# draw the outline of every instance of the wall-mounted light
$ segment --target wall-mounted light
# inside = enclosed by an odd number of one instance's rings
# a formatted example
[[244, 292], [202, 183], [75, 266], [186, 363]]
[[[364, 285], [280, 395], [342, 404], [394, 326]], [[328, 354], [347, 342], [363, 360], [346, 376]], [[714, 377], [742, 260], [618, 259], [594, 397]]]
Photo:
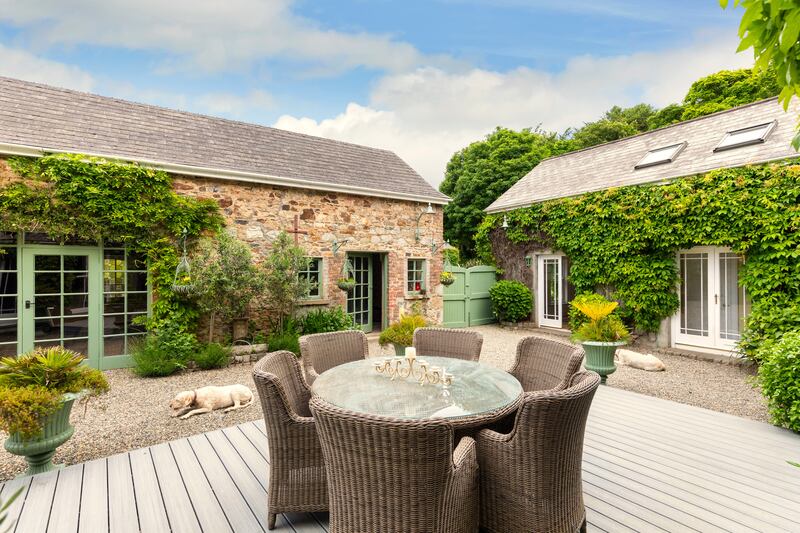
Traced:
[[422, 217], [427, 214], [432, 215], [434, 214], [434, 209], [429, 201], [426, 209], [419, 214], [416, 220], [416, 224], [415, 239], [418, 243], [420, 240], [420, 231], [419, 224]]
[[502, 228], [504, 229], [508, 229], [509, 226], [507, 216], [505, 213], [503, 216]]

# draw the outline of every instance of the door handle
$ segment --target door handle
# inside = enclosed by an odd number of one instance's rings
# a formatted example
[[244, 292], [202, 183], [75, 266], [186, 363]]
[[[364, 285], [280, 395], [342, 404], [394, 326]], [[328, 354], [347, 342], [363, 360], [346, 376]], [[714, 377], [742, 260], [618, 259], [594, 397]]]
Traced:
[[718, 303], [718, 294], [713, 295], [715, 296], [715, 305], [718, 305], [719, 301]]
[[25, 309], [30, 309], [32, 304], [33, 303], [29, 300], [25, 300]]

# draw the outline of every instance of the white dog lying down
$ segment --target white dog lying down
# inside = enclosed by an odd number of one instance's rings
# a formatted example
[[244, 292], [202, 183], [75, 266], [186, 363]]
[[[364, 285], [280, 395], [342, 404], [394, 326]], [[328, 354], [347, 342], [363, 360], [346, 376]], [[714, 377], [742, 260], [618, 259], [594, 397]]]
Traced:
[[226, 412], [246, 407], [252, 404], [255, 398], [249, 387], [239, 384], [224, 386], [208, 386], [191, 391], [185, 391], [178, 393], [169, 405], [173, 410], [172, 417], [178, 417], [186, 419], [194, 415], [210, 412], [217, 409], [222, 409]]
[[617, 349], [616, 354], [620, 364], [629, 366], [635, 368], [653, 372], [666, 370], [666, 367], [662, 361], [651, 354], [643, 354], [631, 350], [623, 349]]

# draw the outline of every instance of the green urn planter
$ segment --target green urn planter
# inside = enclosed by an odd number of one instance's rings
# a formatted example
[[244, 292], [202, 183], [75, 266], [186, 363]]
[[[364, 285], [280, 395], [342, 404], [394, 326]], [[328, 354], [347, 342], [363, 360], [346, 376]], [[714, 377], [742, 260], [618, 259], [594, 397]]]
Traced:
[[627, 344], [623, 341], [610, 342], [584, 341], [581, 344], [584, 349], [586, 357], [585, 362], [585, 368], [600, 375], [602, 384], [606, 383], [607, 376], [615, 372], [617, 367], [614, 361], [614, 357], [617, 347]]
[[405, 355], [405, 351], [408, 346], [401, 344], [396, 343], [392, 343], [395, 353], [396, 356], [401, 356], [401, 357]]
[[24, 456], [28, 464], [28, 470], [22, 475], [31, 475], [49, 471], [63, 467], [63, 465], [53, 465], [52, 459], [57, 448], [71, 438], [74, 432], [74, 428], [70, 423], [70, 414], [75, 400], [81, 398], [81, 394], [68, 393], [63, 395], [61, 407], [55, 412], [42, 419], [42, 433], [35, 438], [23, 439], [18, 432], [11, 435], [6, 439], [4, 446], [8, 452], [15, 455]]

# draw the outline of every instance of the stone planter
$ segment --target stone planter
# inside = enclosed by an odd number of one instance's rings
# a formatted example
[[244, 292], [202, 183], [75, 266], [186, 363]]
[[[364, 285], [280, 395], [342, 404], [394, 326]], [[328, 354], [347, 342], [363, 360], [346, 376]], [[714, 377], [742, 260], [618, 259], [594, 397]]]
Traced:
[[245, 317], [241, 318], [237, 318], [232, 320], [232, 337], [234, 341], [245, 339], [248, 335], [249, 323], [249, 319]]
[[606, 383], [607, 376], [615, 372], [617, 367], [614, 361], [614, 357], [617, 347], [625, 345], [624, 341], [609, 342], [587, 341], [580, 343], [584, 349], [586, 357], [585, 364], [585, 369], [599, 373], [602, 385]]
[[74, 428], [69, 421], [71, 410], [75, 400], [80, 398], [82, 394], [65, 394], [62, 398], [62, 405], [57, 411], [45, 417], [42, 421], [43, 432], [38, 436], [30, 439], [24, 439], [17, 433], [10, 435], [6, 440], [4, 446], [8, 452], [15, 455], [24, 456], [29, 468], [23, 475], [31, 475], [49, 471], [63, 467], [63, 465], [54, 465], [51, 460], [57, 448], [71, 438], [74, 432]]

